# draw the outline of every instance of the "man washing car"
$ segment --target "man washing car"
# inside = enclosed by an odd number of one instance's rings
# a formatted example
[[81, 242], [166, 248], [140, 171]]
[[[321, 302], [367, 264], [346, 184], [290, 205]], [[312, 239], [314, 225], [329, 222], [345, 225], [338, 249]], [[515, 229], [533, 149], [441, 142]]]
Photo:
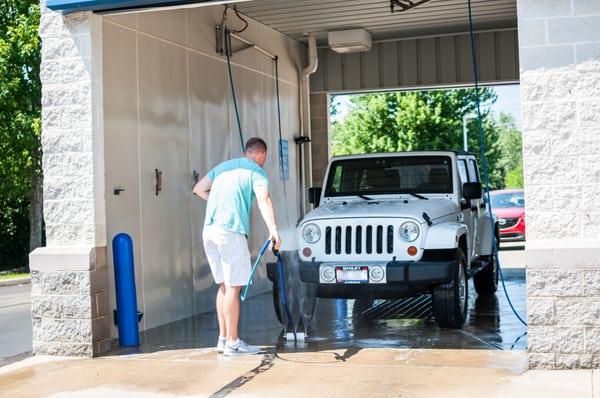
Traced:
[[267, 146], [262, 139], [255, 137], [249, 139], [245, 145], [244, 157], [223, 162], [214, 168], [196, 184], [193, 190], [194, 194], [208, 201], [203, 233], [204, 247], [214, 280], [219, 285], [216, 301], [219, 329], [218, 350], [228, 356], [257, 354], [260, 350], [247, 344], [238, 337], [238, 328], [240, 309], [240, 289], [248, 283], [251, 271], [251, 260], [247, 242], [250, 226], [250, 213], [252, 201], [256, 197], [260, 212], [269, 231], [270, 238], [274, 243], [274, 249], [279, 250], [281, 242], [277, 229], [273, 207], [268, 191], [268, 178], [263, 168], [266, 160]]

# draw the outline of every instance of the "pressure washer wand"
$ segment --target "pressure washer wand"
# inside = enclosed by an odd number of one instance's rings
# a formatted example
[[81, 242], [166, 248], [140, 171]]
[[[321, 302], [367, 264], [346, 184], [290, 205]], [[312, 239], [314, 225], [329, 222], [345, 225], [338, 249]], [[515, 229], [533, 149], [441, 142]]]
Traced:
[[241, 295], [241, 300], [244, 301], [247, 297], [248, 292], [256, 271], [261, 262], [261, 259], [271, 243], [273, 246], [273, 254], [277, 257], [278, 275], [280, 282], [280, 286], [281, 300], [288, 320], [287, 325], [287, 329], [291, 329], [294, 336], [294, 340], [297, 340], [296, 332], [293, 326], [293, 323], [291, 315], [287, 302], [287, 295], [285, 287], [285, 276], [283, 266], [283, 261], [280, 252], [274, 248], [275, 242], [267, 239], [259, 252], [258, 256], [253, 265], [248, 282], [244, 289], [243, 293]]
[[283, 266], [283, 261], [280, 252], [273, 247], [273, 254], [277, 257], [277, 261], [278, 273], [280, 283], [279, 284], [281, 292], [281, 299], [286, 315], [288, 319], [286, 331], [290, 329], [293, 334], [294, 340], [297, 341], [297, 336], [296, 331], [294, 327], [293, 322], [289, 308], [287, 302], [287, 295], [285, 287], [285, 276]]
[[246, 298], [255, 273], [257, 269], [260, 264], [262, 256], [263, 256], [268, 248], [269, 244], [271, 243], [270, 239], [267, 239], [263, 245], [253, 266], [251, 272], [248, 282], [242, 294], [241, 295], [241, 301], [245, 301]]

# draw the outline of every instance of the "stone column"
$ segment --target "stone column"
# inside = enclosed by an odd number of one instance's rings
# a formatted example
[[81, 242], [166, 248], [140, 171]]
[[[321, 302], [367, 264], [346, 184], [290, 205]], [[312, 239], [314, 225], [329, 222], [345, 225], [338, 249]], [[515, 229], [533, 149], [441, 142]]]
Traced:
[[91, 356], [105, 352], [110, 349], [107, 285], [102, 109], [102, 64], [101, 17], [90, 13], [63, 15], [46, 9], [42, 0], [40, 31], [42, 42], [41, 76], [43, 87], [42, 110], [42, 133], [44, 185], [44, 212], [48, 247], [36, 249], [30, 256], [32, 275], [32, 300], [33, 350], [35, 354]]
[[598, 368], [600, 360], [600, 0], [518, 0], [518, 17], [523, 138], [527, 231], [526, 255], [527, 271], [528, 338], [530, 368]]
[[313, 175], [312, 187], [322, 186], [324, 175], [329, 159], [329, 139], [328, 134], [329, 112], [329, 101], [327, 93], [310, 94], [310, 112], [311, 136], [312, 175]]

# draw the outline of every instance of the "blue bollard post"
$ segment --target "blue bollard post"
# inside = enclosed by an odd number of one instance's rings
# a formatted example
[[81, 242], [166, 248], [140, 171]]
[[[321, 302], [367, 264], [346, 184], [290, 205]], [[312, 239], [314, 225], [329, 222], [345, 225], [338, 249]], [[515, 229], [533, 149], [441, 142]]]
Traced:
[[117, 309], [117, 317], [119, 337], [119, 344], [123, 347], [134, 347], [139, 345], [139, 335], [137, 306], [134, 265], [134, 261], [132, 240], [130, 236], [124, 233], [120, 233], [114, 237], [112, 242], [113, 248], [114, 271]]

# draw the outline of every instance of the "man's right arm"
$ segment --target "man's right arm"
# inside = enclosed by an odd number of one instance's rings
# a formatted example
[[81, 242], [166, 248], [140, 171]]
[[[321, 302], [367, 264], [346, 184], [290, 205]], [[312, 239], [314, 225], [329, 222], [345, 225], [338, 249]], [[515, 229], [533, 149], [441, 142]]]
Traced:
[[268, 190], [265, 186], [256, 186], [254, 190], [256, 197], [258, 206], [262, 216], [266, 224], [270, 234], [270, 238], [274, 243], [274, 249], [279, 251], [281, 244], [281, 239], [277, 230], [275, 219], [275, 215], [273, 207], [272, 202], [269, 195]]
[[193, 193], [201, 198], [205, 200], [208, 200], [208, 196], [211, 188], [212, 186], [212, 181], [208, 176], [204, 176], [194, 187], [193, 189]]

